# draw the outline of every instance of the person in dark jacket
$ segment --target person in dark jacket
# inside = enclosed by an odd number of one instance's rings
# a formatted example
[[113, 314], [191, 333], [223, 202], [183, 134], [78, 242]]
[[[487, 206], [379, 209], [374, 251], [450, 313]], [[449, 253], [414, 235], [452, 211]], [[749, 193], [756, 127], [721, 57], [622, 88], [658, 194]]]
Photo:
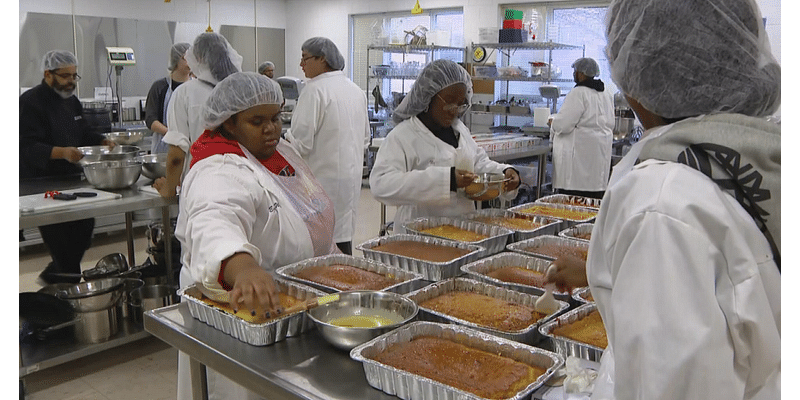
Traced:
[[[78, 147], [96, 145], [114, 146], [113, 142], [92, 131], [88, 123], [83, 117], [81, 102], [73, 95], [80, 77], [77, 73], [77, 58], [69, 51], [53, 50], [44, 55], [42, 65], [44, 78], [40, 84], [22, 94], [19, 99], [19, 153], [19, 180], [56, 176], [66, 178], [79, 176], [81, 168], [76, 164], [83, 156]], [[69, 282], [79, 282], [81, 278], [58, 276], [62, 273], [80, 274], [80, 262], [90, 243], [95, 219], [82, 220], [38, 227], [53, 260], [39, 277], [46, 283]]]
[[184, 57], [186, 51], [190, 45], [189, 43], [176, 43], [171, 47], [168, 67], [169, 73], [167, 77], [158, 79], [152, 84], [146, 100], [146, 110], [145, 122], [147, 127], [153, 132], [151, 150], [152, 154], [167, 152], [169, 145], [161, 140], [168, 130], [166, 118], [168, 104], [172, 94], [178, 86], [189, 79], [190, 69]]

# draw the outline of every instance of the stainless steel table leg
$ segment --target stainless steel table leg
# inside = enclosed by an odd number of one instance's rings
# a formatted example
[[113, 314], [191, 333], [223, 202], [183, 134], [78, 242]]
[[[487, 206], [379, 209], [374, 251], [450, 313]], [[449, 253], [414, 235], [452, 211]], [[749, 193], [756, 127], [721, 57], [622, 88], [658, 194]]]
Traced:
[[172, 235], [169, 205], [162, 207], [162, 223], [164, 235], [165, 251], [165, 258], [167, 278], [167, 283], [170, 287], [175, 285], [172, 261], [172, 243], [171, 239]]
[[128, 261], [131, 268], [136, 266], [135, 257], [134, 245], [133, 228], [133, 212], [125, 212], [125, 221], [127, 237], [128, 257]]
[[208, 396], [207, 375], [206, 366], [192, 358], [190, 358], [190, 369], [192, 392], [192, 396], [193, 400], [208, 400]]

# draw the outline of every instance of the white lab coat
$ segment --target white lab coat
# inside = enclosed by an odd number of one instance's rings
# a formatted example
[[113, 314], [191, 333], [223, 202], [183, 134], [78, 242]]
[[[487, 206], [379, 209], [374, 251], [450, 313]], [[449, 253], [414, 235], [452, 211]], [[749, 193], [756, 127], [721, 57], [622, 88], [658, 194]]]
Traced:
[[212, 85], [198, 79], [192, 79], [180, 85], [173, 93], [167, 108], [167, 121], [168, 130], [163, 139], [165, 143], [179, 147], [186, 154], [181, 179], [185, 178], [191, 162], [191, 157], [189, 150], [191, 145], [205, 130], [202, 112], [205, 102], [213, 89]]
[[602, 191], [606, 189], [609, 176], [613, 138], [614, 116], [613, 99], [607, 91], [599, 92], [583, 85], [572, 89], [567, 95], [558, 113], [554, 115], [550, 129], [550, 138], [553, 145], [553, 188], [586, 191]]
[[[465, 197], [463, 189], [454, 192], [450, 191], [450, 169], [455, 166], [457, 149], [436, 137], [416, 116], [401, 122], [389, 133], [378, 151], [369, 181], [371, 192], [378, 201], [391, 206], [398, 206], [395, 216], [393, 229], [395, 233], [405, 233], [404, 224], [416, 218], [430, 216], [455, 217], [476, 211], [475, 202]], [[485, 151], [477, 145], [466, 126], [457, 118], [452, 126], [459, 135], [458, 150], [467, 153], [474, 161], [474, 173], [501, 173], [512, 166], [490, 160]], [[517, 189], [503, 194], [504, 199], [512, 199], [516, 197]]]
[[746, 211], [735, 200], [699, 171], [675, 162], [648, 160], [633, 166], [644, 141], [668, 131], [668, 126], [650, 132], [648, 137], [637, 143], [615, 169], [592, 233], [587, 266], [587, 277], [608, 334], [610, 350], [604, 354], [600, 371], [612, 371], [613, 385], [601, 378], [595, 383], [594, 399], [609, 399], [599, 394], [613, 392], [616, 399], [780, 399], [780, 317], [780, 276], [768, 243]]
[[362, 89], [345, 77], [343, 71], [334, 71], [321, 74], [307, 81], [301, 93], [292, 117], [291, 128], [286, 134], [286, 138], [297, 150], [310, 166], [315, 176], [334, 203], [336, 223], [334, 233], [334, 241], [339, 242], [351, 241], [356, 228], [356, 214], [361, 190], [365, 152], [369, 143], [370, 135], [366, 96]]
[[[279, 267], [314, 257], [314, 250], [308, 228], [301, 215], [295, 211], [289, 198], [268, 174], [255, 172], [263, 167], [244, 157], [231, 154], [211, 156], [194, 165], [187, 176], [181, 197], [179, 214], [175, 234], [181, 243], [183, 267], [180, 274], [181, 288], [196, 283], [201, 284], [212, 290], [223, 290], [218, 281], [221, 262], [235, 253], [244, 252], [251, 254], [264, 269], [271, 271]], [[210, 399], [255, 399], [260, 398], [214, 371], [207, 369]], [[179, 399], [188, 398], [190, 391], [187, 355], [179, 353]], [[281, 140], [277, 149], [295, 168], [297, 175], [309, 169], [293, 161], [301, 157]], [[331, 253], [337, 251], [332, 240], [329, 246]]]

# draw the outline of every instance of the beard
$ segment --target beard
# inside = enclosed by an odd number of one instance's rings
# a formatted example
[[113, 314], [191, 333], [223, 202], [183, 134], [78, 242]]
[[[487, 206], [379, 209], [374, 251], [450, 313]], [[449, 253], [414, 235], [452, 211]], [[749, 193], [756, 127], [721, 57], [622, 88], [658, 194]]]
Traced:
[[63, 85], [61, 85], [56, 82], [55, 81], [52, 87], [54, 91], [58, 94], [64, 99], [71, 97], [74, 93], [76, 88], [75, 84], [70, 83]]

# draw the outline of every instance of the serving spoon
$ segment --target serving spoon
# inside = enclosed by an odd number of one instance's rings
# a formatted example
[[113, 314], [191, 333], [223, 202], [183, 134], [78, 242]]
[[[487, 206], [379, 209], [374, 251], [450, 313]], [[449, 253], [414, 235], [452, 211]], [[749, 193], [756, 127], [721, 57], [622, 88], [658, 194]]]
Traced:
[[[553, 294], [555, 284], [551, 283], [545, 285], [545, 293], [536, 300], [534, 307], [536, 311], [548, 315], [558, 310], [559, 305]], [[556, 271], [556, 265], [551, 263], [546, 272], [545, 276], [552, 276]]]

